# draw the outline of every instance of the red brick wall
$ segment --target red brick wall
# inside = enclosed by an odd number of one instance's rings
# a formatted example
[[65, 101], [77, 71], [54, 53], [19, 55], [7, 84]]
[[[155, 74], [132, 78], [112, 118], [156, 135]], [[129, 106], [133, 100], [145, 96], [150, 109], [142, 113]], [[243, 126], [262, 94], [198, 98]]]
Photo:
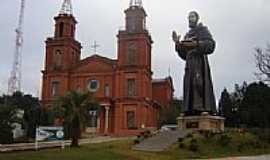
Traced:
[[165, 107], [168, 107], [173, 98], [173, 90], [170, 84], [166, 81], [163, 82], [153, 83], [152, 88], [153, 86], [153, 100], [157, 101], [160, 104]]
[[[52, 82], [56, 81], [60, 83], [59, 96], [63, 96], [67, 91], [74, 90], [86, 91], [90, 80], [96, 80], [100, 83], [97, 92], [96, 90], [95, 96], [100, 103], [103, 104], [110, 105], [109, 120], [109, 133], [120, 136], [121, 135], [132, 135], [140, 133], [143, 129], [142, 126], [146, 127], [157, 127], [158, 121], [158, 108], [154, 106], [153, 99], [167, 106], [172, 91], [170, 87], [167, 83], [161, 84], [152, 84], [151, 60], [152, 40], [147, 30], [140, 33], [130, 34], [125, 31], [120, 31], [118, 37], [118, 47], [117, 60], [113, 60], [96, 55], [80, 60], [81, 52], [81, 44], [75, 40], [74, 36], [71, 32], [71, 26], [74, 26], [74, 33], [76, 21], [73, 17], [66, 17], [62, 15], [55, 18], [56, 22], [55, 37], [47, 39], [46, 44], [45, 70], [43, 72], [42, 101], [44, 105], [50, 104], [54, 99], [51, 94]], [[136, 63], [132, 65], [126, 64], [128, 44], [131, 42], [136, 44]], [[62, 64], [61, 69], [56, 70], [51, 68], [53, 61], [53, 56], [56, 50], [61, 50], [62, 56]], [[127, 129], [127, 111], [134, 111], [135, 115], [135, 125], [137, 129]], [[127, 92], [127, 79], [135, 79], [135, 96], [128, 97]], [[105, 110], [103, 105], [100, 112], [100, 133], [104, 133], [105, 127]], [[59, 29], [60, 23], [64, 23], [63, 37], [59, 37]], [[104, 90], [106, 84], [109, 84], [109, 97], [105, 97]]]

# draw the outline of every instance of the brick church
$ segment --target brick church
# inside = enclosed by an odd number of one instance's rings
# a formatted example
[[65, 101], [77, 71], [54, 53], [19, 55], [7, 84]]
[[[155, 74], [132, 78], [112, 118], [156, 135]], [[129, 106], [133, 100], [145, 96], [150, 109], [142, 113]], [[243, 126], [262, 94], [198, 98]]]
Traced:
[[100, 134], [123, 136], [128, 135], [135, 135], [145, 129], [154, 129], [158, 128], [159, 111], [161, 107], [168, 107], [173, 97], [173, 85], [172, 78], [168, 77], [163, 79], [152, 79], [151, 61], [152, 40], [151, 36], [146, 28], [146, 19], [147, 15], [140, 1], [131, 0], [129, 8], [125, 10], [126, 22], [125, 29], [119, 31], [117, 36], [118, 38], [118, 46], [117, 59], [112, 59], [96, 54], [81, 60], [81, 44], [75, 39], [76, 27], [77, 22], [71, 11], [62, 9], [60, 13], [55, 18], [55, 31], [54, 36], [46, 40], [46, 52], [45, 67], [42, 72], [43, 76], [42, 93], [42, 103], [48, 107], [57, 96], [62, 96], [69, 90], [88, 91], [93, 92], [101, 107], [99, 112], [89, 111], [90, 115], [88, 129]]

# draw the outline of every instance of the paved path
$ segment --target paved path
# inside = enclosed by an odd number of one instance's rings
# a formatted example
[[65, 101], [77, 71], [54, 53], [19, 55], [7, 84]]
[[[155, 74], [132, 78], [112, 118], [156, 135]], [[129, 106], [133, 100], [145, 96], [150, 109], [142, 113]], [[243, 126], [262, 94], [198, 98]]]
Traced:
[[155, 136], [149, 138], [134, 146], [132, 149], [142, 151], [147, 151], [158, 152], [163, 151], [169, 147], [169, 146], [178, 141], [178, 138], [184, 138], [188, 133], [187, 131], [177, 130], [175, 131], [165, 131], [160, 133]]

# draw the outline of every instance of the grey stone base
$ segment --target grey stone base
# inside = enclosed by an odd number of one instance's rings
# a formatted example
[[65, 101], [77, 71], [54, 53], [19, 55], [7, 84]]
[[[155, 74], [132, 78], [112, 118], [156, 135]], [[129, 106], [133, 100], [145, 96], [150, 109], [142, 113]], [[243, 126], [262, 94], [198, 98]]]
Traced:
[[224, 132], [224, 122], [225, 118], [224, 117], [216, 116], [212, 116], [206, 113], [201, 114], [203, 115], [197, 116], [189, 116], [179, 115], [181, 116], [177, 118], [178, 129], [189, 130], [195, 130], [193, 131], [199, 130], [203, 130], [217, 132]]

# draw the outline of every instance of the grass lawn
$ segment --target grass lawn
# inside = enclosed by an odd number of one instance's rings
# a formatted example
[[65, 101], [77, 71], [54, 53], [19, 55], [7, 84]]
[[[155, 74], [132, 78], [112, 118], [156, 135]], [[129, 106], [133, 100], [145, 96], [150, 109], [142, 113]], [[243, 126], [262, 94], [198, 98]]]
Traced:
[[[190, 138], [188, 138], [183, 141], [184, 147], [180, 149], [179, 147], [179, 143], [175, 144], [167, 151], [157, 153], [147, 152], [134, 151], [130, 149], [133, 143], [133, 140], [126, 140], [110, 142], [109, 143], [93, 144], [84, 145], [79, 148], [67, 148], [64, 150], [59, 149], [61, 148], [47, 150], [19, 152], [0, 154], [0, 160], [175, 160], [191, 158], [208, 158], [225, 157], [245, 155], [270, 154], [270, 149], [269, 145], [259, 144], [255, 143], [255, 147], [249, 147], [251, 142], [258, 140], [252, 135], [248, 134], [244, 135], [236, 134], [232, 134], [231, 137], [230, 143], [225, 145], [220, 145], [217, 136], [209, 138], [205, 138], [199, 135], [195, 135]], [[187, 146], [189, 145], [191, 139], [195, 138], [198, 145], [198, 151], [194, 152], [189, 150]]]

